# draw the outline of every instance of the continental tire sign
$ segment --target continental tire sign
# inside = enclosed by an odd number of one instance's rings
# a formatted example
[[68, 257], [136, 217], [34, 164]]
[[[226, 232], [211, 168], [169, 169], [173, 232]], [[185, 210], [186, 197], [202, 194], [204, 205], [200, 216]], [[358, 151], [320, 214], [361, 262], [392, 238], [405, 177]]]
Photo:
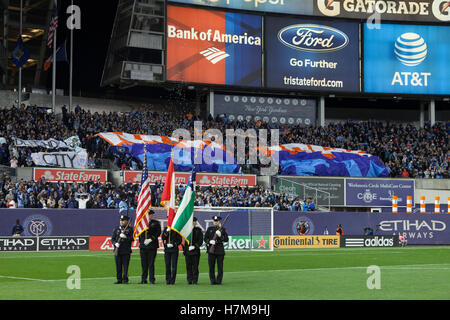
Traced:
[[398, 236], [396, 235], [388, 236], [390, 235], [384, 236], [341, 236], [341, 247], [352, 247], [350, 248], [359, 247], [395, 247], [399, 246]]
[[280, 236], [274, 236], [273, 243], [275, 249], [287, 249], [310, 248], [340, 248], [340, 237], [335, 235], [321, 235], [313, 236], [315, 235], [307, 236], [278, 235]]

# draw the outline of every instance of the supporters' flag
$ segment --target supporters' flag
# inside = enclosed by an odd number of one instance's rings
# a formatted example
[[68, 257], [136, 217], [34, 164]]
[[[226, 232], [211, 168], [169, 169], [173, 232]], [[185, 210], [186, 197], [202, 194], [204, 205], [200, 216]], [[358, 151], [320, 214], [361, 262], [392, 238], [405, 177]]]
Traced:
[[30, 57], [29, 51], [24, 44], [21, 36], [19, 36], [16, 46], [12, 53], [11, 58], [13, 63], [19, 68], [20, 68], [27, 62]]
[[149, 218], [147, 214], [151, 206], [151, 190], [150, 181], [148, 178], [148, 171], [146, 161], [144, 157], [143, 167], [140, 190], [138, 197], [138, 202], [136, 210], [136, 214], [135, 225], [133, 233], [134, 240], [143, 232], [148, 229], [149, 223]]
[[54, 33], [56, 32], [58, 25], [58, 15], [57, 4], [57, 0], [54, 0], [53, 8], [53, 12], [52, 17], [50, 23], [48, 36], [47, 45], [48, 48], [51, 48], [53, 43]]
[[[66, 41], [64, 41], [64, 43], [57, 49], [56, 54], [56, 61], [58, 62], [62, 62], [67, 61]], [[53, 53], [44, 63], [44, 71], [47, 71], [50, 67], [53, 61]]]
[[[168, 227], [170, 227], [174, 218], [175, 214], [175, 173], [173, 160], [171, 155], [169, 166], [166, 177], [165, 182], [163, 193], [161, 199], [161, 205], [167, 209], [168, 213]], [[146, 156], [144, 156], [144, 161], [146, 161]]]
[[195, 166], [194, 166], [189, 180], [185, 190], [184, 195], [176, 214], [171, 225], [171, 229], [178, 233], [186, 240], [188, 244], [191, 242], [193, 226], [193, 218], [195, 195], [194, 185], [196, 176]]

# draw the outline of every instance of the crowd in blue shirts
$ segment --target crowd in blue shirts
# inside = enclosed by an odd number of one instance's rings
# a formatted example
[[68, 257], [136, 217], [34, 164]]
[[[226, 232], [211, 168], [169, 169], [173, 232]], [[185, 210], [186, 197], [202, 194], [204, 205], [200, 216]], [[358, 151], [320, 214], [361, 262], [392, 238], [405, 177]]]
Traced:
[[[299, 143], [351, 150], [361, 150], [379, 157], [390, 170], [390, 177], [421, 178], [449, 178], [450, 169], [449, 165], [450, 157], [449, 145], [450, 121], [438, 123], [431, 127], [427, 122], [424, 128], [419, 128], [412, 124], [387, 123], [379, 121], [358, 121], [330, 122], [325, 126], [285, 125], [260, 122], [231, 120], [226, 116], [213, 118], [210, 114], [206, 119], [194, 115], [187, 108], [176, 112], [163, 112], [141, 107], [128, 113], [116, 112], [91, 112], [78, 106], [70, 113], [64, 106], [62, 115], [56, 115], [36, 106], [23, 106], [19, 108], [0, 108], [0, 164], [13, 167], [32, 166], [31, 152], [44, 151], [36, 148], [15, 147], [12, 142], [12, 137], [41, 140], [53, 138], [61, 141], [72, 136], [79, 136], [82, 147], [86, 149], [90, 157], [89, 166], [93, 168], [102, 166], [100, 159], [111, 159], [121, 169], [141, 169], [141, 163], [126, 153], [119, 153], [101, 138], [94, 136], [98, 133], [115, 131], [139, 134], [170, 136], [177, 128], [186, 128], [194, 134], [194, 121], [201, 120], [203, 129], [214, 128], [223, 132], [227, 129], [280, 129], [280, 144]], [[251, 172], [253, 166], [243, 165], [243, 172]]]
[[[0, 208], [31, 208], [84, 209], [88, 208], [97, 209], [116, 209], [123, 211], [136, 208], [138, 200], [139, 184], [133, 183], [126, 183], [116, 186], [109, 182], [103, 183], [92, 181], [85, 183], [47, 182], [44, 178], [39, 181], [28, 181], [21, 179], [15, 183], [6, 173], [0, 173]], [[204, 207], [271, 207], [280, 211], [315, 211], [314, 201], [310, 198], [303, 201], [291, 195], [277, 193], [261, 186], [251, 187], [211, 186], [196, 186], [195, 206]], [[161, 198], [163, 187], [157, 180], [151, 187], [153, 207], [160, 207]], [[179, 185], [176, 190], [176, 204], [180, 203], [184, 193], [185, 186]]]

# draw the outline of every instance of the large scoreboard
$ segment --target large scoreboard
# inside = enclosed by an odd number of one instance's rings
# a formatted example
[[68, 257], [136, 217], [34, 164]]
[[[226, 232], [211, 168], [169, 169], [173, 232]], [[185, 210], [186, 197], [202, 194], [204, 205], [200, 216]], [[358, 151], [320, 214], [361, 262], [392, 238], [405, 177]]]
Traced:
[[449, 71], [445, 62], [450, 52], [450, 1], [436, 0], [408, 0], [402, 1], [368, 0], [170, 0], [167, 5], [166, 34], [166, 67], [165, 80], [169, 82], [216, 85], [247, 88], [299, 90], [309, 92], [426, 95], [450, 95]]

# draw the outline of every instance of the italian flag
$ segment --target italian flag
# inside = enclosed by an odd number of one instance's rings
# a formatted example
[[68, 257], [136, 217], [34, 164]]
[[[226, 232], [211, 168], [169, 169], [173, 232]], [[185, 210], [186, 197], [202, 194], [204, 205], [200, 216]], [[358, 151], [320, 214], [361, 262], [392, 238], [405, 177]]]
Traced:
[[193, 226], [194, 206], [195, 197], [194, 184], [196, 176], [195, 166], [191, 173], [191, 175], [185, 190], [183, 198], [181, 202], [174, 218], [170, 227], [173, 230], [180, 234], [189, 245], [190, 241], [191, 243]]

